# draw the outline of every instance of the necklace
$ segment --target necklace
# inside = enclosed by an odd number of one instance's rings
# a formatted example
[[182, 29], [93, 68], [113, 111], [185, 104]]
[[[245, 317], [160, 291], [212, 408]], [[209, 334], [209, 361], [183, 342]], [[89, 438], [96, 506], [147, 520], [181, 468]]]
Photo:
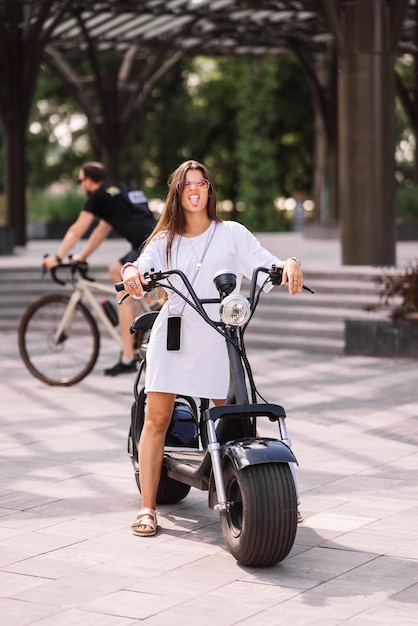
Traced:
[[212, 239], [214, 233], [214, 229], [213, 229], [211, 224], [208, 229], [206, 241], [203, 253], [200, 259], [197, 254], [194, 246], [191, 237], [187, 238], [190, 243], [196, 262], [195, 266], [197, 271], [201, 271], [203, 260], [205, 256], [210, 243]]
[[201, 269], [202, 265], [202, 260], [204, 259], [199, 260], [198, 255], [197, 257], [196, 251], [192, 242], [192, 240], [193, 239], [189, 238], [190, 244], [192, 248], [196, 261], [196, 269], [199, 271]]

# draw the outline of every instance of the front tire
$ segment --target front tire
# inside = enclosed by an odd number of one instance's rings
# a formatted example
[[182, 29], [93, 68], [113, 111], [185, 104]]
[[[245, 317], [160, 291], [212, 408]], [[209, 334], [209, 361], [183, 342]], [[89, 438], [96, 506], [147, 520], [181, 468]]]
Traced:
[[263, 567], [272, 565], [284, 559], [290, 551], [295, 539], [297, 527], [297, 495], [291, 471], [287, 463], [270, 463], [255, 465], [239, 470], [234, 468], [229, 461], [225, 468], [225, 479], [227, 500], [230, 504], [229, 511], [221, 513], [221, 525], [224, 538], [229, 550], [239, 563], [246, 566]]
[[58, 386], [68, 386], [79, 382], [89, 374], [97, 361], [100, 345], [99, 331], [95, 320], [87, 308], [80, 301], [75, 307], [71, 323], [59, 339], [55, 341], [54, 336], [67, 308], [70, 298], [66, 295], [51, 294], [41, 298], [29, 306], [22, 318], [18, 333], [19, 349], [21, 357], [25, 365], [32, 375], [47, 384]]

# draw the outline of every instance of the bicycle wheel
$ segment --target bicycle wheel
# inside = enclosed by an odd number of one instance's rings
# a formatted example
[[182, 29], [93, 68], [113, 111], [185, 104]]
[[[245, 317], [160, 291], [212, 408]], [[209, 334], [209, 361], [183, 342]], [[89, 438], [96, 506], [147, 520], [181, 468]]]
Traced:
[[68, 386], [76, 383], [83, 379], [92, 369], [97, 361], [100, 345], [99, 331], [95, 320], [89, 311], [82, 303], [78, 303], [73, 313], [69, 326], [56, 342], [54, 336], [70, 300], [70, 296], [53, 294], [42, 297], [31, 305], [22, 317], [18, 333], [20, 356], [31, 374], [46, 384], [60, 386]]

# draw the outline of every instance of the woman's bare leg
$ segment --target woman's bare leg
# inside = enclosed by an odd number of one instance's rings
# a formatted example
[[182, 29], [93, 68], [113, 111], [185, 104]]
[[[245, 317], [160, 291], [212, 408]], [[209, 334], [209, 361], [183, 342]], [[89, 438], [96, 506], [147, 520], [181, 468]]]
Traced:
[[[139, 470], [142, 499], [142, 508], [147, 508], [156, 509], [156, 496], [161, 472], [164, 449], [165, 436], [169, 425], [174, 405], [175, 398], [175, 394], [155, 392], [148, 392], [147, 397], [144, 426], [141, 434], [138, 452], [139, 462]], [[142, 526], [137, 527], [142, 530]]]
[[[176, 394], [154, 392], [148, 392], [144, 424], [140, 439], [138, 453], [140, 482], [142, 498], [142, 508], [156, 509], [156, 498], [161, 472], [164, 450], [164, 441], [173, 411]], [[213, 401], [215, 405], [225, 404], [225, 399]], [[138, 525], [138, 531], [146, 530], [146, 526]]]

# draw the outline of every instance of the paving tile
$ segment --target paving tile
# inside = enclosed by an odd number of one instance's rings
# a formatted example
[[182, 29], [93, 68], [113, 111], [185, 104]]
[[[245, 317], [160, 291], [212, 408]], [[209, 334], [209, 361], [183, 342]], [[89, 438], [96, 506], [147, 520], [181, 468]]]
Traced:
[[49, 579], [56, 579], [71, 575], [76, 575], [81, 571], [91, 566], [79, 561], [71, 561], [63, 557], [60, 551], [54, 552], [47, 554], [42, 554], [28, 558], [3, 566], [2, 570], [6, 572], [11, 572], [25, 575], [29, 577], [35, 577]]
[[348, 581], [356, 581], [363, 580], [365, 592], [369, 586], [371, 589], [384, 587], [395, 593], [405, 590], [412, 586], [417, 586], [418, 580], [418, 565], [417, 561], [386, 556], [377, 556], [353, 570], [345, 573], [344, 579]]
[[[309, 624], [309, 626], [341, 626], [341, 621], [339, 620], [325, 618], [320, 616], [321, 611], [315, 607], [313, 607], [309, 612], [305, 609], [305, 616], [302, 616], [300, 611], [288, 622], [296, 626], [301, 626]], [[281, 611], [281, 607], [279, 607], [269, 611], [263, 612], [262, 617], [260, 615], [256, 615], [251, 618], [241, 621], [239, 626], [260, 626], [260, 620], [261, 618], [263, 626], [277, 626], [278, 623], [283, 623], [286, 621]]]
[[388, 550], [387, 555], [402, 558], [409, 559], [418, 560], [418, 538], [413, 540], [408, 540], [400, 542], [396, 545], [391, 546], [390, 550]]
[[29, 624], [34, 624], [41, 623], [43, 619], [52, 616], [56, 617], [62, 610], [54, 607], [34, 602], [28, 602], [7, 598], [0, 597], [0, 614], [5, 623], [15, 626], [25, 626]]
[[[201, 597], [209, 592], [237, 581], [237, 577], [245, 578], [247, 572], [237, 572], [236, 566], [232, 564], [229, 557], [220, 559], [217, 554], [216, 557], [202, 557], [182, 566], [181, 570], [176, 568], [149, 579], [139, 575], [137, 583], [128, 589], [148, 593], [155, 593], [156, 589], [162, 594], [178, 598], [184, 600], [192, 598]], [[224, 566], [220, 572], [219, 568], [220, 561]]]
[[325, 512], [323, 513], [315, 514], [311, 516], [304, 521], [304, 526], [310, 527], [316, 529], [326, 529], [335, 531], [340, 533], [344, 533], [359, 529], [377, 520], [374, 518], [359, 516], [350, 516], [345, 514], [341, 514], [329, 512]]
[[101, 574], [92, 570], [86, 569], [75, 575], [67, 575], [55, 580], [45, 582], [35, 587], [28, 588], [20, 592], [14, 593], [12, 597], [29, 602], [38, 602], [59, 607], [72, 607], [83, 606], [86, 602], [90, 602], [98, 598], [103, 598], [124, 588], [129, 579], [127, 576], [118, 576]]
[[417, 535], [417, 522], [418, 518], [417, 507], [411, 511], [413, 512], [407, 511], [399, 515], [394, 515], [380, 520], [376, 520], [368, 526], [363, 529], [365, 533], [385, 535], [389, 538], [396, 538], [415, 539]]
[[144, 621], [151, 616], [176, 606], [182, 600], [171, 597], [154, 594], [136, 592], [132, 591], [120, 590], [91, 602], [81, 605], [85, 610], [94, 611], [102, 614], [123, 616], [132, 619]]
[[375, 626], [385, 624], [398, 624], [404, 626], [415, 626], [417, 622], [417, 599], [418, 590], [415, 585], [412, 591], [412, 595], [409, 590], [400, 593], [374, 606], [349, 620], [345, 622], [351, 626]]
[[0, 586], [2, 597], [10, 597], [15, 595], [15, 594], [30, 588], [38, 586], [44, 583], [45, 579], [38, 576], [32, 576], [14, 573], [9, 571], [0, 571]]
[[[395, 556], [402, 556], [413, 559], [416, 551], [409, 540], [396, 538], [391, 538], [389, 542], [387, 535], [380, 535], [363, 532], [363, 528], [356, 532], [351, 532], [342, 534], [331, 541], [323, 543], [323, 547], [327, 547], [335, 549], [362, 551], [378, 555]], [[409, 551], [408, 546], [412, 546]]]
[[42, 626], [133, 626], [138, 623], [137, 621], [119, 616], [109, 615], [105, 615], [102, 613], [95, 613], [90, 611], [74, 609], [69, 609], [42, 620]]
[[18, 562], [23, 561], [33, 556], [31, 551], [25, 551], [18, 549], [14, 548], [10, 548], [7, 546], [7, 542], [2, 542], [0, 553], [0, 567], [3, 568]]
[[376, 558], [375, 555], [363, 552], [332, 550], [320, 547], [314, 547], [309, 550], [283, 561], [274, 568], [261, 570], [255, 574], [250, 574], [248, 579], [256, 578], [267, 583], [306, 589], [310, 589], [353, 570]]
[[368, 495], [370, 496], [362, 498], [353, 498], [348, 502], [338, 507], [337, 512], [343, 514], [349, 514], [361, 511], [362, 515], [380, 519], [383, 518], [390, 517], [397, 513], [401, 513], [417, 506], [417, 500], [401, 500], [389, 497]]

